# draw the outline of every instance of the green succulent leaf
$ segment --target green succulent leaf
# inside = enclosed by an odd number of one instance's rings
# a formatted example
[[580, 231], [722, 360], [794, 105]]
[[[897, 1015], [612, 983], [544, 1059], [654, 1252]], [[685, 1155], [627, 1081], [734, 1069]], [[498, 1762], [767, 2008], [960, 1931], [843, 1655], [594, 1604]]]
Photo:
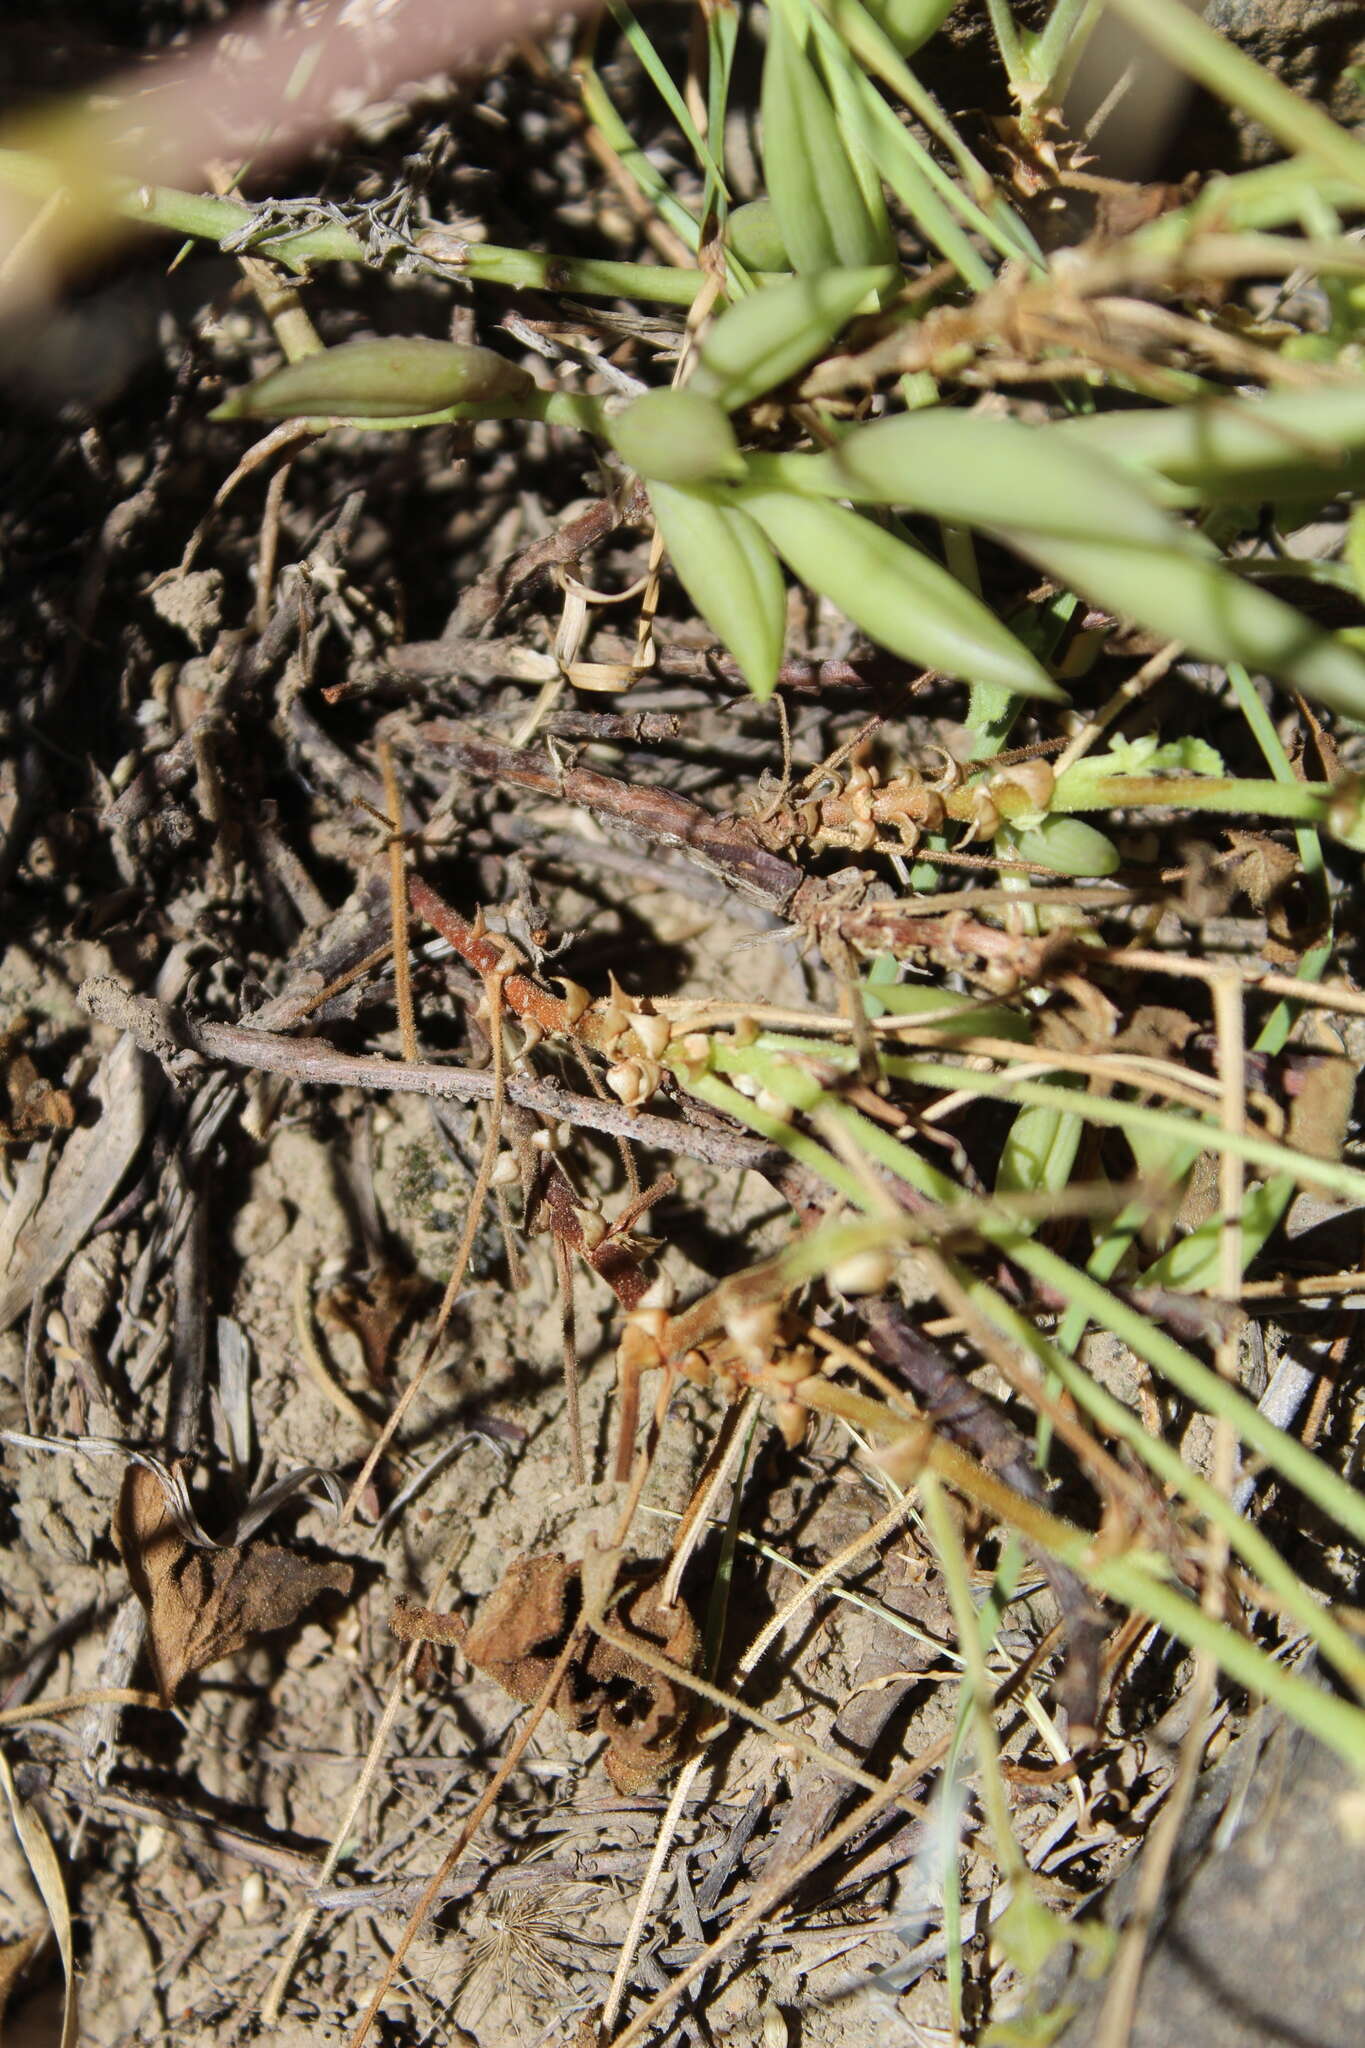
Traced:
[[860, 501], [908, 506], [991, 532], [1088, 600], [1183, 644], [1204, 659], [1272, 674], [1349, 717], [1365, 717], [1365, 656], [1348, 641], [1317, 626], [1294, 608], [1225, 567], [1205, 537], [1182, 525], [1114, 462], [1097, 456], [1094, 467], [1053, 467], [1051, 457], [1063, 437], [1037, 433], [1018, 422], [964, 419], [935, 408], [853, 431], [832, 451], [815, 456], [751, 459], [749, 473], [800, 490], [818, 490]]
[[645, 479], [684, 485], [742, 477], [745, 468], [734, 431], [722, 404], [692, 388], [665, 388], [644, 393], [611, 421], [611, 437], [619, 455]]
[[798, 273], [894, 262], [895, 245], [879, 188], [872, 201], [850, 154], [828, 93], [781, 5], [774, 6], [761, 88], [764, 171], [781, 238]]
[[866, 0], [866, 11], [886, 34], [901, 56], [910, 56], [939, 31], [956, 0]]
[[782, 272], [792, 267], [781, 233], [772, 201], [765, 196], [731, 210], [726, 229], [726, 240], [732, 255], [751, 272]]
[[1022, 830], [1007, 827], [995, 840], [996, 849], [1003, 855], [1010, 852], [1019, 860], [1035, 862], [1069, 876], [1106, 876], [1119, 867], [1119, 853], [1113, 842], [1082, 819], [1066, 816], [1048, 815], [1032, 827]]
[[887, 978], [877, 973], [878, 961], [862, 983], [862, 1003], [869, 1019], [889, 1014], [907, 1019], [922, 1015], [933, 1019], [932, 1029], [946, 1036], [981, 1035], [1027, 1042], [1031, 1034], [1027, 1018], [1001, 1004], [986, 1004], [972, 997], [924, 984], [902, 984], [895, 982], [896, 962], [888, 956], [880, 956], [891, 972]]
[[1042, 430], [1047, 441], [1062, 441], [1108, 455], [1132, 469], [1155, 471], [1202, 502], [1287, 497], [1305, 493], [1329, 496], [1360, 481], [1365, 460], [1365, 379], [1317, 390], [1288, 390], [1253, 398], [1222, 397], [1151, 410], [1123, 410], [1065, 422]]
[[[1224, 1228], [1221, 1216], [1216, 1215], [1179, 1238], [1141, 1275], [1141, 1285], [1184, 1292], [1220, 1291]], [[1243, 1262], [1247, 1265], [1256, 1257], [1284, 1214], [1286, 1192], [1292, 1192], [1292, 1184], [1278, 1176], [1248, 1189], [1240, 1214]]]
[[856, 312], [876, 296], [894, 291], [902, 279], [899, 270], [885, 266], [868, 266], [795, 277], [759, 290], [723, 311], [707, 335], [690, 388], [708, 394], [729, 411], [743, 407], [808, 366], [836, 337]]
[[1118, 616], [1132, 619], [1167, 639], [1179, 641], [1199, 657], [1225, 666], [1235, 662], [1290, 684], [1309, 697], [1354, 718], [1365, 718], [1365, 655], [1256, 584], [1242, 580], [1209, 553], [1195, 552], [1186, 544], [1162, 548], [1145, 548], [1107, 542], [1042, 539], [1013, 527], [1001, 527], [999, 535], [1071, 589]]
[[700, 613], [733, 656], [755, 697], [765, 701], [775, 687], [783, 652], [786, 618], [786, 587], [776, 555], [756, 523], [740, 508], [719, 503], [701, 491], [656, 481], [649, 485], [650, 501], [677, 576]]
[[[1060, 1194], [1070, 1182], [1085, 1123], [1080, 1113], [1033, 1106], [1018, 1110], [1002, 1149], [995, 1182], [996, 1195], [1051, 1193]], [[1021, 1216], [1016, 1222], [1021, 1231], [1032, 1232], [1034, 1220]]]
[[859, 515], [827, 501], [760, 486], [744, 486], [736, 496], [796, 574], [813, 589], [827, 597], [874, 640], [908, 660], [969, 681], [990, 681], [1021, 695], [1064, 701], [1064, 695], [1035, 658], [979, 600], [925, 554]]
[[1041, 538], [1099, 539], [1153, 546], [1180, 544], [1186, 531], [1157, 505], [1140, 480], [1100, 453], [1014, 421], [967, 414], [947, 407], [931, 407], [852, 429], [830, 450], [818, 455], [770, 458], [770, 469], [793, 487], [865, 503], [904, 507], [976, 529], [1008, 526]]

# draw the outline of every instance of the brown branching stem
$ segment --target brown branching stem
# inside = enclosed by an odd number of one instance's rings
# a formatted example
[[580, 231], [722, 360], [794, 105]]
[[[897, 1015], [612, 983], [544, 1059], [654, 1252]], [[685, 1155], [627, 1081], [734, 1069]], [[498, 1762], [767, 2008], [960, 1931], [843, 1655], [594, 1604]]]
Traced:
[[[374, 1093], [415, 1093], [440, 1101], [492, 1100], [495, 1091], [491, 1071], [420, 1062], [411, 1064], [373, 1055], [343, 1055], [323, 1040], [299, 1038], [201, 1019], [130, 994], [108, 978], [94, 977], [82, 986], [81, 1001], [91, 1015], [131, 1034], [177, 1074], [203, 1061], [283, 1074], [303, 1084], [357, 1088]], [[510, 1073], [505, 1081], [508, 1100], [556, 1121], [624, 1138], [730, 1170], [766, 1170], [780, 1162], [776, 1150], [746, 1135], [688, 1124], [572, 1092], [553, 1082]]]

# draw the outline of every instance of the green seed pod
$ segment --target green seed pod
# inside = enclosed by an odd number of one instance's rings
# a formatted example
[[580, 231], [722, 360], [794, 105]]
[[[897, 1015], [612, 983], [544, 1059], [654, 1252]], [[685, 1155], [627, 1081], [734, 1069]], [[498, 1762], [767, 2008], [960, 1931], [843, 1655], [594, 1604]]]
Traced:
[[856, 514], [822, 499], [804, 499], [789, 491], [746, 485], [737, 497], [800, 579], [827, 597], [874, 640], [912, 662], [969, 680], [994, 682], [1018, 694], [1067, 701], [1039, 663], [971, 592], [922, 552]]
[[729, 213], [726, 231], [727, 244], [735, 258], [751, 272], [778, 272], [790, 269], [791, 265], [778, 225], [772, 201], [765, 197], [746, 203]]
[[1081, 819], [1069, 816], [1049, 815], [1032, 828], [1023, 831], [1005, 830], [994, 843], [1001, 856], [1036, 862], [1070, 876], [1107, 876], [1119, 866], [1119, 853], [1111, 840]]
[[477, 404], [518, 399], [537, 387], [527, 372], [489, 349], [417, 337], [354, 341], [287, 363], [224, 401], [212, 415], [214, 419], [316, 417], [395, 419], [438, 412], [453, 404]]
[[849, 155], [832, 103], [806, 51], [800, 45], [780, 8], [772, 16], [761, 91], [764, 161], [767, 185], [784, 245], [799, 273], [894, 262], [894, 242], [880, 189], [872, 206]]
[[718, 504], [705, 493], [655, 481], [648, 486], [651, 504], [676, 574], [698, 610], [734, 658], [755, 697], [762, 701], [772, 694], [780, 668], [786, 629], [786, 590], [778, 560], [756, 523], [737, 507]]
[[682, 485], [737, 478], [744, 474], [744, 464], [732, 426], [723, 408], [715, 400], [687, 387], [652, 390], [635, 400], [610, 422], [611, 439], [621, 457], [644, 478]]
[[821, 353], [870, 296], [895, 290], [901, 273], [888, 267], [864, 267], [796, 277], [764, 288], [733, 304], [715, 321], [703, 345], [691, 388], [708, 393], [728, 411], [744, 406], [804, 368]]

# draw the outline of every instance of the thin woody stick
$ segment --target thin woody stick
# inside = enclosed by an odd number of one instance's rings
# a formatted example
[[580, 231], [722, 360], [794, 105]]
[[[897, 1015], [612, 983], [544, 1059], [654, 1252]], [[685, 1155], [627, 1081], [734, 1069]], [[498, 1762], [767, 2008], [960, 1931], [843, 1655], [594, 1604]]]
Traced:
[[[411, 1064], [369, 1054], [340, 1054], [328, 1042], [212, 1022], [130, 994], [109, 977], [90, 977], [79, 996], [88, 1013], [124, 1031], [176, 1072], [178, 1062], [203, 1059], [279, 1073], [306, 1084], [354, 1087], [381, 1093], [416, 1093], [438, 1100], [490, 1100], [495, 1092], [491, 1071], [425, 1062]], [[776, 1149], [743, 1133], [701, 1127], [572, 1093], [555, 1082], [508, 1074], [505, 1086], [506, 1098], [552, 1120], [623, 1137], [643, 1145], [730, 1169], [763, 1171], [780, 1158]]]
[[396, 999], [404, 1059], [409, 1062], [417, 1061], [418, 1051], [411, 981], [411, 966], [408, 935], [408, 902], [401, 801], [391, 746], [387, 738], [379, 741], [379, 754], [389, 826], [388, 847], [389, 882]]

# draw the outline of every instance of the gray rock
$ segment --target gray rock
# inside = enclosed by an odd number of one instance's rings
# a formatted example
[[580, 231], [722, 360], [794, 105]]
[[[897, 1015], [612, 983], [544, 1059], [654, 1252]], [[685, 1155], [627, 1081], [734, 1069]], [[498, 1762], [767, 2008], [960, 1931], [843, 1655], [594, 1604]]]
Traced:
[[[1343, 1763], [1310, 1738], [1277, 1719], [1242, 1736], [1206, 1775], [1183, 1831], [1138, 1997], [1130, 2048], [1356, 2048], [1365, 2040], [1365, 1850], [1360, 1789]], [[1062, 1996], [1079, 2002], [1058, 2048], [1090, 2048], [1105, 1987], [1084, 1985], [1079, 1977]], [[1120, 1925], [1132, 1898], [1140, 1857], [1113, 1886], [1107, 1918]]]

